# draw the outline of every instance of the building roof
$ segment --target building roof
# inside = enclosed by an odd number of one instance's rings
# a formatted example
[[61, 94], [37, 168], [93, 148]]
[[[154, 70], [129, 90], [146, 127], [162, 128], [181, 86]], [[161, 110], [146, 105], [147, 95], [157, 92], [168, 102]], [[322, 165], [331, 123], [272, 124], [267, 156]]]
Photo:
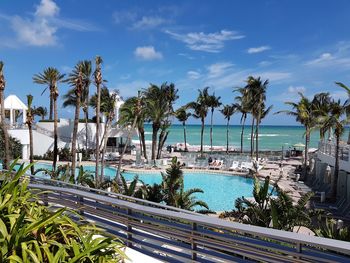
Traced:
[[9, 95], [4, 101], [4, 106], [6, 110], [27, 110], [27, 106], [15, 95]]

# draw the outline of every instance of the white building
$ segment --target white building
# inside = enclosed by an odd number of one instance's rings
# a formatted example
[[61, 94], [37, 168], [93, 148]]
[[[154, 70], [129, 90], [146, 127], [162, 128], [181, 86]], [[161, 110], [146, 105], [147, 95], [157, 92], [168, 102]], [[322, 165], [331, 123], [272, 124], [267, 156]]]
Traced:
[[[11, 95], [6, 98], [4, 103], [7, 120], [9, 127], [8, 131], [10, 136], [19, 140], [22, 145], [22, 159], [29, 159], [29, 133], [27, 125], [25, 124], [26, 118], [27, 106], [15, 95]], [[49, 150], [53, 150], [54, 142], [54, 126], [53, 121], [39, 121], [33, 125], [33, 145], [34, 155], [44, 155]], [[58, 148], [65, 148], [71, 146], [73, 129], [74, 125], [74, 120], [66, 119], [58, 119]], [[117, 127], [111, 129], [110, 134], [108, 138], [107, 151], [120, 151], [121, 147], [120, 147], [126, 139], [128, 132]], [[78, 126], [77, 147], [79, 149], [85, 148], [86, 142], [86, 124], [80, 122]], [[87, 130], [88, 148], [95, 149], [96, 123], [88, 123]], [[119, 109], [122, 104], [122, 100], [119, 98], [116, 108], [116, 112], [119, 117]], [[104, 131], [105, 124], [101, 122], [100, 137], [100, 142], [101, 141]], [[21, 113], [23, 117], [18, 117]]]

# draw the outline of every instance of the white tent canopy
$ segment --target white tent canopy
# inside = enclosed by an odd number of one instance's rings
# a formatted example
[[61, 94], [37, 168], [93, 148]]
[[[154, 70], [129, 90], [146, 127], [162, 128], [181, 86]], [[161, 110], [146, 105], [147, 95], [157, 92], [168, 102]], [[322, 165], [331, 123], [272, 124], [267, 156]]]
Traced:
[[17, 110], [22, 111], [23, 115], [23, 123], [27, 122], [26, 121], [26, 112], [28, 108], [27, 107], [16, 95], [9, 95], [4, 101], [4, 106], [5, 110], [9, 110], [10, 112], [10, 125], [13, 125], [15, 121], [14, 117], [15, 115], [14, 111]]

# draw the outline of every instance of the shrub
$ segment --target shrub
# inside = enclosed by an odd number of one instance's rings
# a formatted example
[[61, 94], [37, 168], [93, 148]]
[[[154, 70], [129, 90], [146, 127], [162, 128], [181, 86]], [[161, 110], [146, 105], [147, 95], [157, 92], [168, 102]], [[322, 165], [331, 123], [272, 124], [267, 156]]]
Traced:
[[[10, 148], [11, 158], [15, 159], [21, 156], [22, 154], [22, 146], [19, 140], [16, 139], [10, 136]], [[0, 129], [0, 159], [4, 159], [4, 141], [4, 137], [1, 127]]]
[[[41, 204], [38, 197], [40, 193], [35, 194], [27, 189], [29, 179], [20, 179], [31, 166], [26, 167], [22, 164], [18, 171], [14, 176], [10, 173], [1, 174], [0, 191], [0, 198], [1, 202], [0, 211], [0, 254], [1, 262], [110, 262], [120, 262], [124, 256], [120, 249], [122, 245], [119, 241], [115, 240], [90, 223], [84, 223], [79, 216], [73, 211], [64, 208], [56, 209], [50, 209]], [[69, 216], [70, 214], [81, 219], [77, 222], [72, 220]]]

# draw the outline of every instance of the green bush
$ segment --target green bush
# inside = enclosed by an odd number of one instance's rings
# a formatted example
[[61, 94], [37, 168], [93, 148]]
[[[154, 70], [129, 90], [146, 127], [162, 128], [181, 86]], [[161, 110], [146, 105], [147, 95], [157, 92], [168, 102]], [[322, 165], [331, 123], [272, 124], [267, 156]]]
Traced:
[[[16, 139], [10, 136], [10, 151], [11, 155], [10, 155], [12, 159], [17, 159], [15, 158], [21, 157], [22, 153], [22, 146], [19, 140]], [[0, 130], [0, 159], [3, 160], [4, 158], [4, 147], [5, 149], [4, 142], [4, 137], [1, 127]]]
[[[119, 262], [123, 259], [124, 255], [121, 251], [122, 244], [111, 236], [89, 223], [81, 221], [75, 222], [68, 216], [74, 214], [76, 217], [81, 218], [75, 212], [64, 208], [58, 209], [49, 208], [41, 204], [39, 200], [40, 193], [35, 194], [27, 189], [29, 180], [25, 178], [21, 180], [23, 175], [31, 167], [22, 165], [14, 176], [10, 172], [1, 174], [0, 175], [0, 262], [102, 262]], [[16, 164], [14, 163], [11, 168]]]

